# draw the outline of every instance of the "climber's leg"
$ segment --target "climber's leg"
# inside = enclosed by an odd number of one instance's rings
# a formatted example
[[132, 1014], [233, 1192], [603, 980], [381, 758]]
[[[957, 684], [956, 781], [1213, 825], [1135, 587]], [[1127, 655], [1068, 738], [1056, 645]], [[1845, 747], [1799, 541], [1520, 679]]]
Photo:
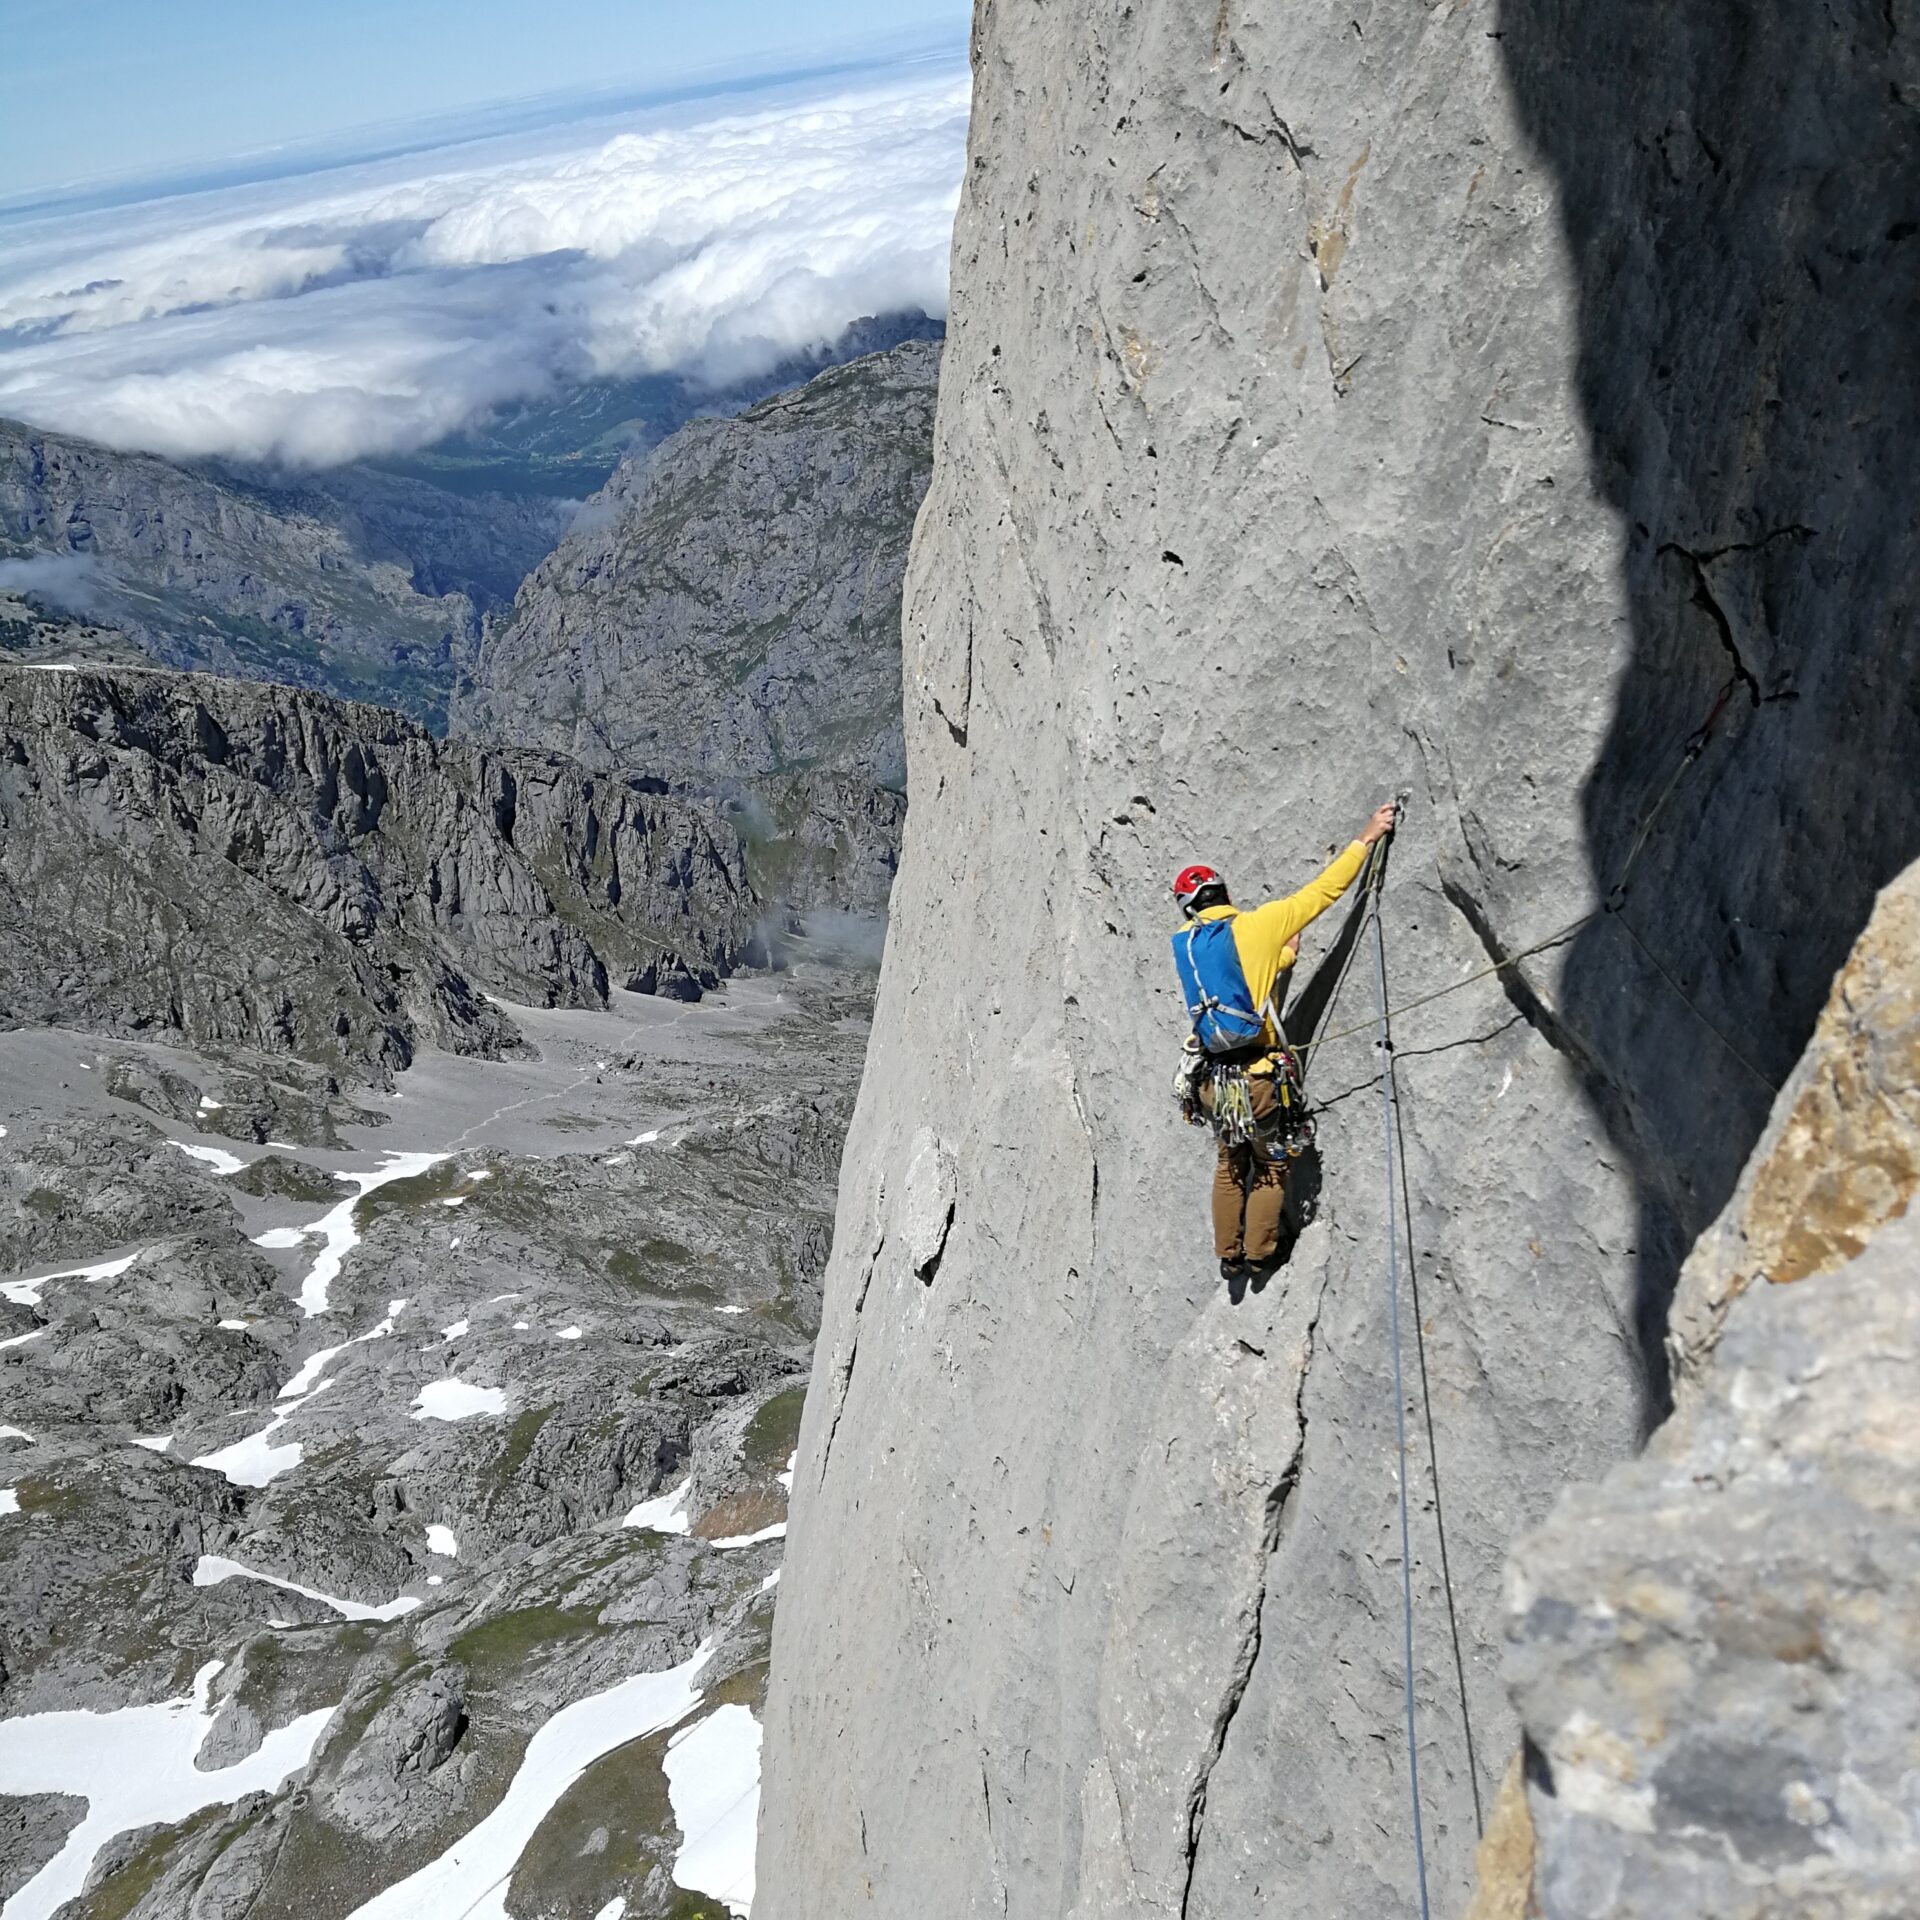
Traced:
[[1243, 1217], [1245, 1209], [1245, 1188], [1250, 1150], [1245, 1147], [1231, 1147], [1223, 1143], [1219, 1146], [1211, 1195], [1212, 1215], [1216, 1256], [1223, 1261], [1239, 1261], [1243, 1256]]
[[[1270, 1157], [1268, 1142], [1247, 1148], [1243, 1238], [1244, 1259], [1258, 1265], [1274, 1261], [1279, 1253], [1285, 1200], [1286, 1166], [1284, 1155]], [[1262, 1075], [1249, 1082], [1255, 1120], [1270, 1122], [1278, 1103], [1271, 1079]]]
[[1270, 1161], [1263, 1151], [1250, 1150], [1252, 1165], [1245, 1197], [1243, 1255], [1250, 1263], [1263, 1264], [1275, 1261], [1280, 1247], [1285, 1202], [1286, 1160]]

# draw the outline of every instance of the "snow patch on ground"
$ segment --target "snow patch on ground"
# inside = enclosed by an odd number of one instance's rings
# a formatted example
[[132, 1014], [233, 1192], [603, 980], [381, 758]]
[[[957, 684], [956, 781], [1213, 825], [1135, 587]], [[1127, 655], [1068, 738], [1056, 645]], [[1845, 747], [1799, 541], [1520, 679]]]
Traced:
[[673, 1883], [720, 1900], [735, 1917], [749, 1915], [755, 1888], [754, 1871], [762, 1729], [744, 1705], [727, 1704], [672, 1737], [663, 1760], [673, 1817], [685, 1837], [672, 1871]]
[[470, 1331], [470, 1322], [468, 1318], [462, 1317], [440, 1329], [444, 1343], [451, 1342], [464, 1336]]
[[247, 1161], [225, 1149], [179, 1141], [168, 1141], [178, 1150], [211, 1166], [218, 1175], [227, 1176], [245, 1169]]
[[771, 1540], [785, 1538], [788, 1524], [783, 1520], [750, 1534], [715, 1539], [709, 1543], [715, 1549], [725, 1551], [742, 1549]]
[[[298, 1465], [305, 1452], [302, 1443], [271, 1444], [271, 1436], [285, 1424], [295, 1410], [326, 1390], [331, 1383], [322, 1379], [305, 1397], [290, 1402], [264, 1429], [226, 1447], [191, 1461], [191, 1465], [219, 1472], [234, 1485], [261, 1487]], [[7, 1920], [4, 1911], [0, 1909], [0, 1920]]]
[[199, 1670], [190, 1696], [101, 1713], [78, 1710], [49, 1712], [0, 1721], [0, 1794], [68, 1794], [86, 1799], [88, 1809], [57, 1854], [0, 1908], [5, 1920], [44, 1920], [78, 1894], [100, 1849], [117, 1834], [152, 1825], [177, 1823], [207, 1806], [230, 1804], [255, 1791], [274, 1792], [308, 1761], [335, 1708], [321, 1707], [268, 1734], [254, 1754], [228, 1768], [200, 1770], [193, 1761], [215, 1717], [210, 1709], [211, 1684], [224, 1664], [215, 1660]]
[[202, 1554], [197, 1561], [191, 1582], [197, 1588], [210, 1588], [235, 1578], [251, 1580], [311, 1599], [330, 1608], [349, 1621], [389, 1622], [417, 1609], [422, 1603], [418, 1597], [404, 1596], [378, 1607], [337, 1597], [283, 1578], [250, 1568], [225, 1556]]
[[304, 1398], [332, 1359], [350, 1347], [388, 1336], [393, 1332], [397, 1316], [406, 1308], [407, 1300], [402, 1297], [390, 1300], [386, 1317], [366, 1332], [344, 1342], [320, 1349], [306, 1359], [298, 1370], [279, 1391], [279, 1399]]
[[16, 1488], [0, 1488], [0, 1516], [17, 1514], [21, 1511]]
[[33, 1277], [0, 1284], [0, 1297], [15, 1305], [38, 1306], [41, 1289], [55, 1279], [74, 1279], [91, 1284], [98, 1284], [128, 1271], [140, 1256], [140, 1248], [122, 1257], [56, 1271]]
[[165, 1435], [151, 1436], [134, 1436], [132, 1443], [136, 1446], [157, 1453], [164, 1453], [170, 1450], [174, 1436], [170, 1433]]
[[[18, 1347], [43, 1337], [49, 1330], [46, 1326], [42, 1326], [23, 1334], [0, 1340], [0, 1351]], [[0, 1910], [0, 1920], [4, 1920], [4, 1910]]]
[[448, 1377], [423, 1386], [412, 1405], [412, 1418], [452, 1421], [482, 1415], [500, 1415], [506, 1410], [506, 1394], [504, 1389], [483, 1387]]
[[426, 1540], [429, 1553], [442, 1557], [457, 1558], [459, 1551], [456, 1534], [448, 1525], [433, 1522], [426, 1527]]
[[561, 1710], [534, 1734], [504, 1797], [487, 1816], [438, 1858], [355, 1910], [348, 1920], [424, 1920], [424, 1916], [461, 1916], [461, 1920], [507, 1920], [506, 1893], [513, 1870], [530, 1839], [559, 1800], [587, 1768], [613, 1749], [677, 1723], [699, 1703], [695, 1677], [711, 1657], [712, 1643], [703, 1643], [689, 1660], [664, 1672], [634, 1676]]
[[255, 1245], [279, 1250], [318, 1238], [323, 1247], [302, 1283], [298, 1301], [308, 1318], [327, 1312], [331, 1285], [338, 1276], [348, 1253], [359, 1241], [354, 1212], [359, 1202], [385, 1185], [421, 1174], [450, 1157], [446, 1152], [390, 1152], [378, 1168], [365, 1172], [337, 1171], [334, 1178], [354, 1184], [356, 1192], [316, 1220], [302, 1227], [272, 1229], [256, 1238]]
[[0, 1440], [9, 1439], [18, 1439], [29, 1444], [33, 1444], [33, 1436], [24, 1430], [12, 1425], [0, 1424]]
[[636, 1505], [625, 1517], [622, 1526], [653, 1531], [664, 1534], [687, 1534], [691, 1528], [687, 1508], [691, 1487], [690, 1478], [667, 1492]]
[[583, 1330], [577, 1325], [571, 1325], [558, 1331], [556, 1335], [558, 1339], [571, 1341], [581, 1339]]

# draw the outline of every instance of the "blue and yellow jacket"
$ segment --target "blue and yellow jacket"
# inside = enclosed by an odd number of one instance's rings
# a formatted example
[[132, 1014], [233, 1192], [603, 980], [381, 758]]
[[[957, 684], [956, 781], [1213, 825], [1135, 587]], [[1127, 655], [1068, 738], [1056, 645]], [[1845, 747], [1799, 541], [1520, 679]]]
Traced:
[[1312, 881], [1294, 893], [1246, 911], [1227, 905], [1205, 909], [1195, 917], [1202, 922], [1231, 917], [1236, 952], [1254, 1006], [1266, 1010], [1265, 1045], [1278, 1047], [1283, 1040], [1274, 1022], [1270, 1004], [1280, 973], [1291, 967], [1296, 956], [1294, 944], [1301, 931], [1342, 897], [1359, 875], [1367, 858], [1368, 847], [1356, 839]]

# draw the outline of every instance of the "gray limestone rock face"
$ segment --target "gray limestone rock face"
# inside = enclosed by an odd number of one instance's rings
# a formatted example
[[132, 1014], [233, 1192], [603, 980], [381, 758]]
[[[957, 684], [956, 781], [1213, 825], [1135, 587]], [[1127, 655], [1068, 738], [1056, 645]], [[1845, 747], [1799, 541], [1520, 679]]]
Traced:
[[535, 1006], [604, 1006], [609, 984], [654, 988], [670, 975], [693, 998], [743, 955], [761, 909], [745, 876], [738, 837], [713, 803], [673, 796], [659, 780], [595, 778], [556, 758], [444, 744], [399, 715], [285, 688], [154, 672], [0, 670], [0, 1015], [297, 1054], [366, 1074], [403, 1066], [420, 1039], [483, 1054], [516, 1044], [513, 1021], [488, 995]]
[[0, 1795], [0, 1900], [10, 1899], [63, 1845], [69, 1832], [85, 1816], [85, 1802], [75, 1796], [52, 1794], [14, 1795]]
[[1678, 1407], [1641, 1458], [1569, 1493], [1516, 1549], [1508, 1571], [1507, 1673], [1526, 1739], [1481, 1859], [1474, 1920], [1660, 1915], [1888, 1917], [1910, 1911], [1920, 1863], [1912, 1751], [1920, 1714], [1920, 1615], [1913, 1598], [1920, 1559], [1914, 1408], [1920, 1401], [1920, 1229], [1907, 1210], [1920, 1174], [1913, 1148], [1920, 1105], [1920, 865], [1883, 890], [1730, 1201], [1683, 1268], [1671, 1329]]
[[1761, 1286], [1733, 1303], [1711, 1369], [1641, 1459], [1566, 1497], [1517, 1551], [1510, 1577], [1509, 1676], [1533, 1753], [1528, 1796], [1537, 1852], [1531, 1887], [1540, 1920], [1649, 1920], [1683, 1913], [1758, 1920], [1817, 1913], [1838, 1920], [1891, 1920], [1910, 1913], [1920, 1876], [1920, 1810], [1912, 1759], [1920, 1706], [1920, 1288], [1920, 1220], [1900, 1218], [1840, 1272], [1793, 1286]]
[[732, 419], [694, 421], [646, 456], [625, 463], [582, 510], [571, 533], [522, 585], [511, 616], [488, 630], [453, 706], [453, 729], [483, 738], [552, 746], [596, 767], [644, 766], [729, 781], [810, 768], [860, 773], [873, 783], [899, 785], [899, 594], [909, 537], [927, 482], [939, 342], [914, 341], [831, 370]]
[[[1517, 1726], [1496, 1677], [1502, 1555], [1560, 1489], [1633, 1452], [1666, 1408], [1665, 1315], [1682, 1255], [1727, 1197], [1876, 890], [1920, 848], [1920, 664], [1909, 587], [1920, 391], [1908, 345], [1920, 278], [1910, 203], [1915, 37], [1878, 9], [1443, 6], [1353, 17], [1256, 4], [1111, 15], [983, 4], [975, 22], [976, 92], [934, 451], [902, 612], [910, 811], [868, 1068], [849, 1140], [775, 1636], [760, 1847], [759, 1920], [835, 1915], [1366, 1916], [1411, 1909], [1415, 1879], [1400, 1675], [1401, 1579], [1386, 1233], [1399, 1222], [1421, 1800], [1434, 1908], [1455, 1910]], [[1406, 1188], [1389, 1187], [1369, 944], [1329, 1009], [1345, 907], [1309, 932], [1294, 999], [1320, 1112], [1317, 1203], [1285, 1269], [1235, 1303], [1217, 1278], [1207, 1233], [1208, 1144], [1182, 1131], [1163, 1087], [1184, 1025], [1168, 953], [1171, 874], [1196, 857], [1222, 867], [1243, 904], [1300, 886], [1395, 789], [1410, 794], [1381, 904]], [[931, 1287], [916, 1277], [922, 1128], [953, 1155], [953, 1210]]]

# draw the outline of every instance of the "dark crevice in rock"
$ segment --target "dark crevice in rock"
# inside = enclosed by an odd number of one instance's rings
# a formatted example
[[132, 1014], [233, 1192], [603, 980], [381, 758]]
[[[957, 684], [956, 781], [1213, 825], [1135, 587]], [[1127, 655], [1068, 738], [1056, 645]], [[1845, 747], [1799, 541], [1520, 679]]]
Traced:
[[1735, 638], [1730, 620], [1712, 588], [1706, 569], [1708, 557], [1675, 543], [1666, 543], [1657, 550], [1662, 555], [1672, 554], [1683, 562], [1691, 577], [1694, 603], [1706, 613], [1714, 626], [1721, 645], [1728, 658], [1733, 678], [1746, 689], [1751, 705], [1757, 707], [1761, 702], [1758, 682], [1745, 660]]
[[1600, 1080], [1607, 1078], [1595, 1059], [1524, 976], [1493, 929], [1482, 907], [1457, 880], [1443, 873], [1440, 877], [1443, 895], [1467, 923], [1498, 972], [1498, 978], [1510, 1001], [1551, 1047], [1567, 1056], [1584, 1072]]
[[878, 1241], [862, 1275], [853, 1306], [851, 1335], [845, 1361], [839, 1369], [834, 1384], [833, 1410], [826, 1439], [823, 1445], [817, 1485], [825, 1482], [834, 1440], [845, 1407], [858, 1350], [861, 1320], [864, 1303], [885, 1244], [884, 1234]]
[[1327, 1285], [1324, 1277], [1306, 1328], [1294, 1407], [1298, 1438], [1292, 1455], [1264, 1505], [1261, 1573], [1246, 1613], [1241, 1645], [1214, 1723], [1208, 1747], [1197, 1777], [1188, 1794], [1185, 1870], [1180, 1907], [1181, 1920], [1187, 1920], [1206, 1815], [1208, 1788], [1257, 1664], [1262, 1642], [1262, 1625], [1271, 1561], [1280, 1544], [1285, 1513], [1303, 1474], [1308, 1422], [1305, 1397]]
[[986, 1765], [987, 1754], [982, 1751], [980, 1772], [983, 1808], [987, 1840], [987, 1856], [995, 1890], [999, 1896], [1001, 1911], [1007, 1913], [1009, 1903], [1007, 1887], [999, 1870], [994, 1837], [990, 1786]]
[[955, 1216], [957, 1203], [951, 1201], [946, 1208], [944, 1218], [939, 1229], [937, 1243], [932, 1253], [915, 1267], [916, 1277], [925, 1285], [930, 1286], [937, 1274], [951, 1231]]

